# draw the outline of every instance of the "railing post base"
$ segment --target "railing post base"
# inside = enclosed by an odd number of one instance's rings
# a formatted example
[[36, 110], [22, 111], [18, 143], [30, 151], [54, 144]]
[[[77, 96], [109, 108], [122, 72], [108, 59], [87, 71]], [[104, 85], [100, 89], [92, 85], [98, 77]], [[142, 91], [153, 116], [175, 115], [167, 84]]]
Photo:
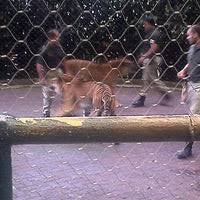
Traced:
[[[8, 140], [2, 137], [0, 139], [0, 199], [3, 200], [12, 200], [12, 177], [11, 152], [11, 143], [7, 141]], [[0, 132], [2, 132], [4, 127], [5, 128], [7, 126], [5, 122], [0, 122]], [[4, 133], [7, 131], [4, 128]], [[5, 135], [5, 134], [3, 134], [1, 135]]]

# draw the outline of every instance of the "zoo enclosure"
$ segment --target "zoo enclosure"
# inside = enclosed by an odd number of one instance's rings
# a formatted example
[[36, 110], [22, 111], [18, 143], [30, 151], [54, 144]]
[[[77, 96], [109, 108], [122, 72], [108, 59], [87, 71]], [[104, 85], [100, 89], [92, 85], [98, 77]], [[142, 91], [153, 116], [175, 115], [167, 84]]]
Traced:
[[[1, 62], [0, 79], [2, 82], [2, 87], [6, 86], [11, 88], [15, 80], [22, 79], [28, 80], [30, 84], [36, 84], [35, 80], [36, 74], [34, 65], [35, 59], [38, 55], [42, 46], [46, 42], [48, 29], [57, 28], [61, 33], [61, 44], [66, 55], [66, 58], [78, 58], [98, 61], [99, 57], [107, 59], [122, 57], [129, 57], [134, 60], [137, 60], [139, 46], [143, 40], [144, 34], [141, 24], [141, 20], [145, 14], [153, 14], [157, 19], [158, 26], [162, 30], [165, 40], [165, 46], [161, 53], [164, 59], [161, 77], [167, 80], [176, 81], [176, 74], [186, 62], [186, 56], [188, 49], [188, 45], [185, 39], [185, 33], [188, 26], [200, 22], [200, 15], [199, 17], [200, 6], [198, 0], [182, 0], [136, 1], [122, 0], [118, 1], [112, 0], [93, 1], [67, 0], [62, 1], [42, 0], [31, 0], [9, 0], [1, 2], [0, 19], [0, 64]], [[3, 154], [3, 160], [6, 161], [1, 170], [3, 183], [1, 185], [2, 193], [1, 197], [5, 196], [5, 200], [11, 198], [11, 170], [10, 145], [15, 143], [9, 142], [8, 128], [5, 122], [1, 123], [2, 145], [1, 143], [2, 152], [6, 152], [9, 154]], [[180, 136], [183, 140], [191, 136], [191, 124], [187, 121], [188, 125], [184, 136], [181, 127]], [[117, 135], [119, 140], [124, 135]], [[162, 136], [163, 140], [168, 139]], [[102, 141], [105, 138], [98, 138]], [[27, 143], [31, 142], [28, 138]], [[196, 139], [199, 140], [198, 134]], [[13, 136], [14, 129], [11, 135]], [[47, 134], [52, 132], [50, 130]]]

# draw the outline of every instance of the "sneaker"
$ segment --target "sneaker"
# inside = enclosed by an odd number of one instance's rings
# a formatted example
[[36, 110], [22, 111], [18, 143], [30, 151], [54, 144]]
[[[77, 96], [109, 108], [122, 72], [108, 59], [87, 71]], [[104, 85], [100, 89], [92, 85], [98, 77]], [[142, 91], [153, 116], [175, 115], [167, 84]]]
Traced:
[[145, 96], [140, 96], [139, 99], [132, 103], [132, 106], [135, 107], [143, 107], [144, 106], [144, 102], [146, 98]]
[[192, 156], [192, 148], [188, 146], [187, 146], [183, 149], [185, 150], [183, 150], [177, 154], [177, 158], [180, 159], [185, 159], [191, 156]]

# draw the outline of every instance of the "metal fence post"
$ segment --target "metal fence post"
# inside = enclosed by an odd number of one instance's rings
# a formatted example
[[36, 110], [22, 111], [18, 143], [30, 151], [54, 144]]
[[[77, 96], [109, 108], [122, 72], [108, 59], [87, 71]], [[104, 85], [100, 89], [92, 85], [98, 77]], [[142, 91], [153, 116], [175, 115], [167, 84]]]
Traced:
[[[11, 145], [9, 141], [5, 137], [1, 137], [5, 135], [6, 136], [6, 133], [5, 133], [7, 125], [6, 122], [0, 121], [0, 135], [1, 133], [0, 142], [0, 199], [3, 200], [12, 200], [12, 175], [11, 156]], [[3, 131], [5, 132], [2, 132]]]

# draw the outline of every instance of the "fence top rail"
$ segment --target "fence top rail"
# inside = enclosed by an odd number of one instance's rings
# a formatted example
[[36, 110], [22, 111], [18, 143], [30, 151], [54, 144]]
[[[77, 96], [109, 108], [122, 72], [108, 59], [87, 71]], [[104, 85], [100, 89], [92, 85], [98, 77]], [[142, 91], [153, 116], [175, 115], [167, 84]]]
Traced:
[[54, 143], [79, 143], [102, 142], [150, 142], [173, 141], [177, 141], [200, 140], [200, 117], [198, 116], [179, 115], [163, 116], [125, 116], [103, 117], [71, 117], [39, 118], [16, 118], [4, 115], [0, 115], [0, 137], [1, 141], [6, 141], [12, 144], [31, 144]]

